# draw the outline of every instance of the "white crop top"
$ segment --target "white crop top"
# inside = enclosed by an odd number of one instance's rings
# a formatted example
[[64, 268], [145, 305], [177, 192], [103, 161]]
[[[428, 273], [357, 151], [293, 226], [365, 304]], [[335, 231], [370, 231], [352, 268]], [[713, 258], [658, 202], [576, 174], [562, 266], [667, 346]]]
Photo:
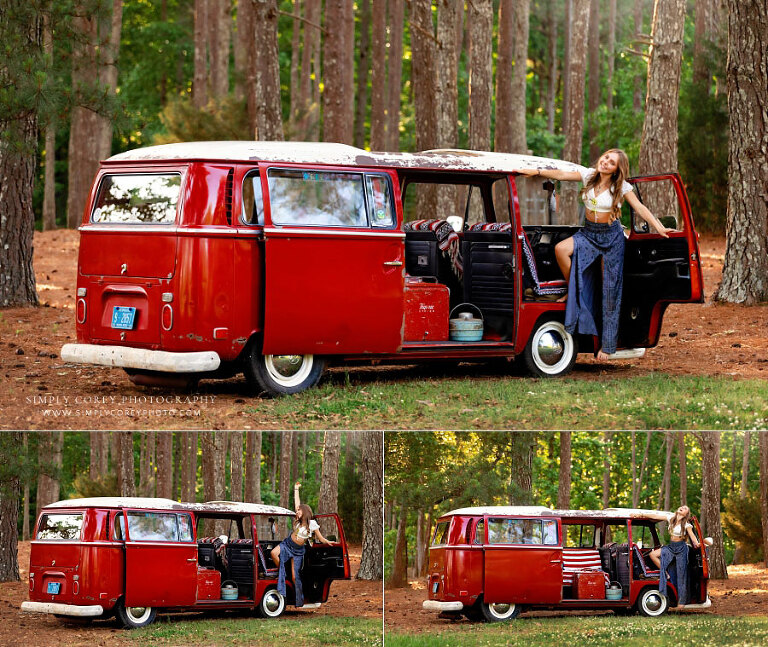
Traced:
[[[594, 188], [590, 188], [585, 194], [582, 194], [583, 201], [587, 209], [599, 213], [612, 213], [613, 192], [612, 187], [595, 196]], [[580, 167], [579, 171], [582, 181], [585, 185], [596, 172], [593, 168]], [[622, 197], [633, 190], [633, 186], [624, 180], [621, 191]], [[618, 205], [621, 206], [621, 201]]]
[[[681, 529], [681, 524], [679, 523], [670, 529], [670, 533], [672, 537], [682, 538], [684, 535], [692, 526], [690, 523], [686, 523], [684, 529]], [[674, 516], [674, 514], [667, 519], [671, 523], [672, 520]]]
[[302, 524], [300, 524], [296, 530], [296, 534], [298, 538], [304, 540], [308, 540], [313, 532], [319, 529], [319, 524], [313, 519], [309, 521], [309, 528]]

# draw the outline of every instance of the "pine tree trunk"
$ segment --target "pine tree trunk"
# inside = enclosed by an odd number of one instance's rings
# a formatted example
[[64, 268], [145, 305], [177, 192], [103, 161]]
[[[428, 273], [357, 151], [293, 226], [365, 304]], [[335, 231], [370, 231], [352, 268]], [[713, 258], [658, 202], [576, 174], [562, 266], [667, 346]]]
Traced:
[[[369, 69], [371, 65], [371, 38], [370, 34], [371, 24], [371, 0], [360, 0], [360, 36], [357, 50], [357, 84], [354, 141], [354, 145], [361, 149], [365, 147], [365, 140], [367, 109]], [[381, 21], [385, 20], [385, 14], [382, 10]]]
[[498, 50], [496, 80], [496, 121], [494, 143], [494, 151], [527, 154], [526, 127], [526, 72], [529, 26], [529, 0], [502, 0], [499, 4], [498, 33]]
[[181, 492], [182, 482], [182, 460], [183, 446], [181, 442], [181, 434], [184, 432], [177, 432], [173, 434], [173, 439], [172, 443], [173, 447], [173, 465], [172, 494], [171, 498], [179, 501], [183, 500]]
[[111, 432], [115, 435], [117, 447], [116, 460], [116, 472], [119, 496], [126, 497], [136, 496], [134, 465], [133, 432], [120, 431], [122, 432]]
[[401, 588], [407, 586], [407, 540], [406, 536], [407, 510], [404, 506], [400, 506], [397, 527], [397, 531], [394, 552], [394, 561], [392, 571], [387, 584], [388, 588]]
[[[650, 174], [656, 172], [676, 172], [678, 167], [678, 107], [685, 11], [685, 0], [655, 0], [652, 28], [652, 43], [648, 68], [648, 83], [646, 97], [646, 110], [639, 155], [639, 174]], [[644, 202], [654, 214], [662, 216], [673, 211], [675, 207], [669, 200], [675, 198], [662, 188], [655, 192], [650, 184], [649, 190], [644, 193]]]
[[490, 150], [491, 101], [492, 91], [492, 53], [493, 31], [493, 0], [473, 0], [469, 5], [468, 17], [470, 32], [469, 63], [469, 148], [475, 150]]
[[[643, 93], [644, 79], [639, 73], [634, 79], [633, 108], [635, 113], [641, 112], [644, 106]], [[642, 32], [643, 26], [643, 10], [644, 0], [634, 0], [634, 12], [633, 10], [635, 38], [639, 41], [643, 36]]]
[[157, 434], [157, 448], [156, 461], [157, 471], [156, 492], [158, 497], [162, 498], [173, 499], [173, 464], [174, 460], [173, 449], [173, 432], [167, 432], [159, 431]]
[[379, 432], [363, 432], [362, 447], [363, 526], [361, 564], [356, 578], [367, 580], [380, 580], [383, 576], [382, 554], [383, 548], [383, 434]]
[[687, 505], [687, 460], [685, 442], [685, 432], [679, 430], [678, 435], [678, 452], [679, 468], [680, 490], [680, 501], [681, 505]]
[[664, 443], [665, 447], [665, 461], [659, 503], [659, 507], [664, 510], [670, 510], [671, 498], [671, 467], [672, 453], [674, 445], [673, 432], [667, 431], [665, 435]]
[[389, 124], [387, 114], [389, 103], [386, 67], [387, 59], [387, 27], [386, 0], [373, 0], [372, 18], [371, 49], [371, 107], [370, 140], [371, 149], [375, 151], [383, 151], [387, 149], [389, 138], [387, 130]]
[[321, 78], [320, 43], [320, 28], [322, 0], [306, 0], [305, 7], [307, 21], [304, 27], [305, 40], [302, 61], [302, 87], [301, 91], [303, 116], [301, 128], [303, 137], [307, 140], [314, 141], [319, 140], [320, 116], [320, 92], [319, 87]]
[[[254, 76], [251, 68], [254, 57], [253, 53], [255, 45], [253, 17], [253, 0], [237, 0], [236, 30], [234, 50], [235, 82], [234, 92], [236, 98], [240, 100], [247, 99], [252, 93]], [[254, 122], [251, 117], [250, 123]]]
[[291, 466], [291, 483], [297, 482], [299, 478], [299, 439], [300, 433], [295, 432], [292, 437], [292, 442], [291, 453], [292, 457]]
[[608, 66], [605, 86], [607, 90], [606, 97], [606, 106], [609, 112], [613, 109], [613, 88], [615, 65], [616, 22], [617, 16], [617, 0], [608, 0], [609, 8], [609, 13], [607, 35], [607, 49], [606, 54], [608, 61]]
[[768, 181], [768, 76], [768, 5], [762, 0], [729, 0], [729, 41], [727, 71], [730, 134], [729, 143], [728, 198], [726, 229], [726, 251], [722, 279], [715, 298], [719, 300], [749, 305], [768, 300], [768, 203], [765, 186]]
[[291, 469], [292, 443], [292, 435], [297, 432], [290, 431], [277, 432], [280, 434], [280, 463], [279, 486], [279, 496], [280, 506], [293, 508], [293, 501], [291, 497], [292, 490], [290, 481]]
[[101, 440], [101, 436], [104, 432], [92, 431], [89, 434], [89, 446], [90, 450], [89, 457], [89, 478], [92, 480], [96, 480], [101, 475], [100, 470], [102, 445]]
[[388, 0], [390, 33], [388, 62], [387, 121], [387, 149], [391, 151], [399, 151], [400, 147], [400, 132], [399, 134], [402, 70], [404, 21], [404, 0]]
[[192, 97], [193, 105], [199, 109], [205, 107], [208, 102], [208, 80], [209, 76], [208, 63], [208, 40], [207, 27], [209, 20], [209, 5], [212, 0], [194, 0], [194, 71], [192, 87]]
[[245, 501], [251, 503], [261, 503], [261, 465], [262, 443], [262, 431], [248, 431], [246, 434], [246, 451], [245, 474]]
[[[56, 229], [55, 177], [56, 145], [56, 130], [55, 123], [52, 119], [45, 129], [44, 186], [44, 193], [42, 219], [43, 232]], [[44, 50], [48, 56], [53, 57], [53, 41], [47, 17], [44, 33]]]
[[62, 464], [63, 432], [42, 433], [39, 437], [38, 450], [38, 468], [36, 517], [38, 517], [43, 507], [60, 499], [60, 476]]
[[695, 26], [693, 46], [693, 83], [705, 83], [709, 84], [711, 74], [707, 63], [706, 50], [708, 42], [711, 43], [712, 34], [708, 32], [708, 28], [711, 24], [711, 16], [714, 10], [714, 0], [696, 0], [695, 7]]
[[[565, 143], [563, 153], [563, 159], [581, 164], [584, 119], [584, 101], [585, 79], [589, 16], [590, 0], [571, 0], [571, 17], [569, 25], [569, 40], [568, 67], [563, 71], [568, 80], [567, 102], [564, 106], [565, 123], [564, 127]], [[562, 212], [560, 223], [565, 224], [575, 224], [578, 218], [577, 195], [577, 187], [572, 183], [566, 183], [561, 192]]]
[[[18, 548], [18, 521], [19, 499], [21, 492], [21, 478], [19, 469], [10, 464], [3, 470], [0, 479], [0, 582], [19, 581]], [[0, 455], [11, 457], [17, 457], [22, 455], [23, 447], [22, 432], [3, 432], [0, 436]]]
[[612, 455], [611, 449], [612, 431], [603, 431], [603, 438], [604, 451], [603, 466], [602, 502], [603, 508], [610, 508], [611, 463]]
[[339, 466], [341, 433], [336, 431], [326, 431], [324, 434], [322, 468], [321, 484], [319, 493], [318, 512], [323, 513], [338, 512], [338, 470]]
[[273, 431], [275, 432], [271, 432], [271, 463], [270, 476], [271, 490], [276, 493], [278, 492], [278, 475], [279, 453], [279, 438], [280, 432]]
[[423, 564], [424, 522], [424, 511], [420, 509], [416, 509], [416, 523], [414, 571], [414, 578], [420, 577], [423, 568]]
[[243, 431], [233, 431], [228, 434], [230, 450], [230, 491], [229, 500], [234, 501], [243, 501]]
[[[105, 13], [103, 21], [99, 24], [99, 55], [98, 59], [99, 79], [102, 90], [111, 96], [115, 95], [117, 86], [119, 50], [121, 41], [122, 23], [122, 0], [113, 0], [111, 14]], [[113, 133], [113, 121], [111, 117], [98, 114], [95, 118], [98, 139], [96, 153], [96, 162], [108, 158], [111, 154]]]
[[[558, 81], [558, 68], [559, 58], [557, 52], [557, 18], [555, 12], [555, 0], [548, 0], [547, 5], [547, 12], [548, 28], [547, 32], [548, 40], [548, 46], [547, 50], [548, 54], [548, 78], [546, 104], [547, 122], [547, 129], [550, 134], [554, 134], [555, 130], [556, 101]], [[554, 155], [551, 151], [549, 155]]]
[[299, 106], [300, 102], [300, 92], [299, 88], [300, 82], [299, 69], [301, 49], [302, 33], [302, 23], [301, 19], [302, 9], [302, 4], [301, 0], [294, 0], [293, 5], [293, 11], [291, 53], [289, 92], [289, 113], [287, 129], [288, 139], [298, 139], [296, 135], [300, 110]]
[[254, 0], [255, 9], [254, 14], [255, 37], [258, 60], [252, 61], [255, 73], [253, 94], [249, 98], [249, 106], [256, 106], [248, 111], [255, 115], [255, 123], [251, 126], [258, 140], [282, 141], [284, 139], [281, 106], [278, 41], [277, 37], [278, 15], [277, 0]]
[[750, 448], [751, 432], [747, 430], [744, 433], [742, 460], [742, 470], [739, 494], [740, 498], [742, 499], [746, 498], [747, 492], [747, 485], [749, 470], [749, 460]]
[[713, 544], [708, 550], [710, 579], [727, 579], [728, 577], [724, 555], [723, 536], [720, 518], [721, 511], [720, 476], [720, 432], [699, 432], [698, 436], [702, 450], [702, 491], [701, 498], [702, 504], [701, 517], [702, 533], [713, 538]]
[[559, 433], [560, 441], [560, 455], [559, 478], [557, 501], [557, 508], [562, 510], [570, 508], [571, 477], [571, 431], [562, 431]]
[[[225, 432], [206, 431], [202, 433], [201, 442], [202, 458], [203, 494], [205, 502], [225, 499], [225, 469], [227, 444]], [[215, 523], [206, 522], [205, 532], [209, 535], [219, 535], [227, 533], [229, 523], [218, 519]]]
[[761, 513], [764, 565], [768, 569], [768, 431], [759, 431], [758, 435], [760, 462], [759, 473]]
[[636, 468], [637, 464], [636, 459], [636, 433], [634, 430], [630, 432], [631, 434], [631, 468], [632, 490], [632, 507], [637, 509], [638, 505], [637, 469]]
[[597, 112], [600, 105], [601, 69], [600, 55], [601, 41], [600, 37], [599, 10], [600, 0], [591, 0], [590, 8], [588, 33], [590, 33], [588, 49], [589, 71], [588, 94], [588, 111], [589, 115], [588, 128], [589, 150], [589, 163], [593, 162], [600, 156], [600, 145], [597, 139], [598, 135], [597, 122]]
[[347, 59], [348, 52], [347, 39], [353, 37], [349, 32], [347, 22], [347, 0], [327, 0], [325, 6], [325, 21], [326, 29], [324, 45], [323, 134], [323, 140], [328, 142], [353, 143], [353, 124], [348, 120], [349, 112], [346, 104], [353, 99], [346, 92], [348, 70], [353, 61]]
[[646, 431], [646, 440], [637, 486], [637, 501], [633, 507], [637, 507], [642, 497], [643, 486], [646, 468], [648, 463], [649, 452], [653, 431]]
[[566, 135], [569, 130], [568, 118], [569, 118], [568, 106], [570, 105], [570, 97], [571, 77], [569, 71], [571, 68], [572, 46], [571, 46], [573, 35], [572, 31], [573, 9], [573, 0], [565, 0], [564, 27], [563, 33], [564, 51], [562, 73], [563, 86], [562, 95], [562, 105], [561, 128], [563, 134]]
[[[24, 501], [23, 505], [22, 536], [22, 541], [29, 541], [30, 537], [30, 479], [24, 479], [23, 497]], [[22, 454], [25, 463], [29, 463], [29, 446], [28, 437], [30, 432], [25, 432], [22, 434], [23, 440]], [[0, 483], [0, 493], [2, 490], [4, 484]], [[0, 550], [2, 550], [2, 541], [0, 541]]]
[[512, 448], [512, 467], [511, 480], [513, 491], [510, 500], [510, 505], [531, 505], [533, 501], [532, 489], [533, 485], [533, 459], [537, 442], [536, 432], [513, 434], [511, 438]]

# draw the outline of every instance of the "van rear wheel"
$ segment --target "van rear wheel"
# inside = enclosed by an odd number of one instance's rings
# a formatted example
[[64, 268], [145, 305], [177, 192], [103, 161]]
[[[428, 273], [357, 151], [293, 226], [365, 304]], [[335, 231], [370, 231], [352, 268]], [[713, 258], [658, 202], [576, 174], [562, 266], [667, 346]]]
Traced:
[[317, 384], [321, 377], [325, 366], [325, 361], [323, 357], [312, 355], [262, 355], [254, 345], [249, 354], [244, 371], [247, 380], [251, 386], [259, 389], [272, 396], [292, 394], [301, 392]]
[[141, 607], [133, 607], [127, 606], [121, 601], [117, 607], [117, 618], [124, 628], [128, 628], [132, 629], [146, 626], [152, 623], [156, 618], [157, 612], [157, 608], [143, 606]]
[[483, 619], [488, 622], [499, 622], [511, 620], [517, 617], [520, 613], [521, 609], [520, 605], [513, 603], [489, 603], [481, 602], [480, 609]]
[[258, 607], [258, 612], [261, 617], [268, 618], [277, 618], [285, 611], [285, 598], [274, 588], [266, 590], [260, 601]]

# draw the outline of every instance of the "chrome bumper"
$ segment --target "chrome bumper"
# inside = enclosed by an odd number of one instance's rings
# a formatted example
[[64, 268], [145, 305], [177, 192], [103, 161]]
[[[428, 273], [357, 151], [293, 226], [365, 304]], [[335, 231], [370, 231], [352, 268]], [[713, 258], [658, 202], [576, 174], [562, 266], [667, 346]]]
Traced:
[[175, 373], [192, 373], [216, 370], [221, 364], [219, 354], [213, 351], [189, 352], [175, 352], [159, 351], [130, 347], [87, 344], [65, 344], [61, 350], [61, 357], [63, 361]]
[[464, 607], [463, 603], [458, 601], [445, 602], [434, 600], [425, 600], [422, 604], [424, 610], [442, 612], [452, 612], [461, 611]]
[[101, 616], [104, 612], [103, 606], [99, 605], [82, 606], [56, 603], [24, 601], [21, 606], [21, 610], [25, 612], [38, 613], [46, 613], [69, 616], [80, 617], [92, 617]]

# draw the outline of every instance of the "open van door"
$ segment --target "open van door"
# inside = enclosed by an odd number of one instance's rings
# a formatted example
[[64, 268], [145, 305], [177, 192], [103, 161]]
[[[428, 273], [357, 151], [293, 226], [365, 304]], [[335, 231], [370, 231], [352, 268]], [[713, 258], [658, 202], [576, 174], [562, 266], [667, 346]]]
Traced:
[[190, 513], [123, 509], [123, 514], [116, 517], [116, 523], [121, 524], [125, 543], [125, 606], [169, 607], [194, 605], [197, 597], [197, 545], [194, 539], [192, 520]]
[[320, 533], [334, 545], [329, 546], [321, 543], [315, 543], [307, 548], [302, 569], [302, 576], [305, 601], [309, 603], [323, 602], [327, 600], [330, 582], [335, 579], [350, 579], [351, 575], [347, 545], [340, 520], [336, 514], [324, 514], [313, 517], [320, 526]]
[[629, 225], [629, 237], [626, 243], [624, 266], [624, 279], [621, 316], [619, 328], [619, 347], [651, 347], [657, 345], [663, 315], [669, 303], [702, 303], [704, 298], [698, 243], [688, 198], [680, 176], [676, 173], [629, 178], [640, 200], [665, 226], [675, 230], [666, 239], [654, 231], [624, 202], [622, 220], [625, 226]]

